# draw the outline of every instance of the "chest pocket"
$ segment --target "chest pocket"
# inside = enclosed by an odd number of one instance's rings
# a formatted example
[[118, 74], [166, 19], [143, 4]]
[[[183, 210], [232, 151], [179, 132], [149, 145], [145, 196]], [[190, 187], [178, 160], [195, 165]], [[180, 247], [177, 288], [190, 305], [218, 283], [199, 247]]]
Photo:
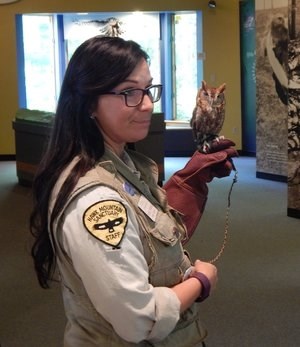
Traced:
[[152, 236], [156, 239], [160, 240], [165, 246], [173, 246], [178, 242], [180, 242], [181, 236], [181, 235], [180, 231], [178, 227], [174, 222], [167, 214], [160, 211], [159, 211], [157, 216], [155, 225], [154, 226], [151, 230], [150, 232]]
[[156, 220], [157, 222], [153, 224], [149, 231], [148, 245], [151, 253], [152, 253], [151, 262], [149, 265], [150, 283], [154, 286], [166, 286], [171, 287], [181, 282], [184, 272], [191, 264], [184, 252], [181, 244], [182, 232], [174, 219], [166, 213], [159, 211]]

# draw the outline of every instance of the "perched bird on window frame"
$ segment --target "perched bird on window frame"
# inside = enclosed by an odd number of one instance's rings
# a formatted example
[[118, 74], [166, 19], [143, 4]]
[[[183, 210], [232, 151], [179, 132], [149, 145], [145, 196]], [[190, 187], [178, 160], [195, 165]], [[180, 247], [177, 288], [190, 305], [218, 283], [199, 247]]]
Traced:
[[220, 139], [219, 134], [223, 125], [225, 117], [225, 107], [226, 101], [224, 92], [227, 84], [223, 83], [218, 87], [209, 87], [206, 82], [202, 80], [202, 87], [198, 90], [196, 98], [196, 104], [190, 122], [193, 132], [194, 139], [197, 145], [198, 150], [203, 153], [208, 153], [212, 142], [212, 141]]

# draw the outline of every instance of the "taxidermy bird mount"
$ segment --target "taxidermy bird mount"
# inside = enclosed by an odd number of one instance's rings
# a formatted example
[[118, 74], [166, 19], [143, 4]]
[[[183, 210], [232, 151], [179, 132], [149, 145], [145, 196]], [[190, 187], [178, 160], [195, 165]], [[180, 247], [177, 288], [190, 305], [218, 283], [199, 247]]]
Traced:
[[225, 117], [225, 92], [226, 84], [224, 83], [217, 87], [209, 87], [206, 82], [202, 80], [202, 85], [197, 94], [196, 101], [196, 105], [194, 109], [190, 123], [193, 131], [193, 135], [199, 151], [203, 153], [208, 153], [210, 149], [211, 144], [214, 140], [218, 141], [220, 139], [219, 134], [223, 125]]
[[89, 25], [98, 28], [101, 33], [105, 36], [115, 37], [119, 37], [125, 32], [121, 29], [122, 23], [119, 19], [118, 19], [114, 17], [110, 17], [104, 20], [97, 20], [79, 21], [75, 21], [76, 24], [81, 25]]

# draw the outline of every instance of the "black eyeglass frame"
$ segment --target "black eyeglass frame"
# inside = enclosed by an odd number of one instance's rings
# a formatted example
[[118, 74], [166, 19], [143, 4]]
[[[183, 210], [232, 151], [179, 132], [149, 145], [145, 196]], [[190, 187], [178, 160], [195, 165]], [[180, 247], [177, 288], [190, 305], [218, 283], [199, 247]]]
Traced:
[[[136, 107], [140, 105], [143, 101], [146, 94], [150, 99], [152, 103], [158, 102], [160, 100], [162, 93], [163, 85], [161, 84], [154, 84], [156, 85], [151, 85], [148, 87], [144, 89], [140, 88], [132, 88], [120, 91], [113, 91], [101, 93], [100, 95], [120, 95], [124, 96], [125, 101], [125, 105], [128, 107]], [[137, 90], [143, 92], [142, 96], [139, 102], [133, 105], [129, 105], [127, 97], [128, 97], [130, 92], [134, 91], [138, 91]], [[150, 90], [154, 88], [158, 88], [157, 91], [157, 96], [154, 100], [152, 95]]]

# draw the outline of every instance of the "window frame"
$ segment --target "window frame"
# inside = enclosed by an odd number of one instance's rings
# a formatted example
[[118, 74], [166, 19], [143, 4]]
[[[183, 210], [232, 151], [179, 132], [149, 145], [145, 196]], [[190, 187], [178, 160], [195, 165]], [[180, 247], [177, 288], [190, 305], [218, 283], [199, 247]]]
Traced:
[[[160, 62], [161, 76], [161, 82], [164, 86], [161, 102], [161, 109], [165, 116], [165, 120], [169, 122], [178, 122], [176, 118], [176, 98], [174, 84], [174, 71], [175, 67], [174, 60], [174, 46], [172, 42], [174, 33], [174, 30], [172, 22], [175, 15], [187, 13], [196, 13], [196, 25], [197, 34], [196, 38], [197, 74], [197, 88], [203, 79], [203, 56], [198, 52], [202, 52], [202, 11], [194, 11], [158, 12], [159, 16], [160, 29], [160, 42], [161, 58]], [[55, 59], [56, 91], [56, 100], [58, 100], [59, 92], [66, 66], [66, 52], [64, 32], [64, 14], [58, 14], [53, 13], [49, 14], [45, 14], [53, 17], [55, 43], [55, 49], [56, 55]], [[18, 68], [18, 83], [19, 105], [22, 109], [27, 107], [26, 92], [25, 69], [24, 49], [23, 38], [23, 23], [22, 18], [23, 14], [16, 14], [16, 21], [17, 56]], [[179, 121], [181, 123], [189, 123], [186, 121]], [[98, 12], [102, 14], [106, 12]]]

